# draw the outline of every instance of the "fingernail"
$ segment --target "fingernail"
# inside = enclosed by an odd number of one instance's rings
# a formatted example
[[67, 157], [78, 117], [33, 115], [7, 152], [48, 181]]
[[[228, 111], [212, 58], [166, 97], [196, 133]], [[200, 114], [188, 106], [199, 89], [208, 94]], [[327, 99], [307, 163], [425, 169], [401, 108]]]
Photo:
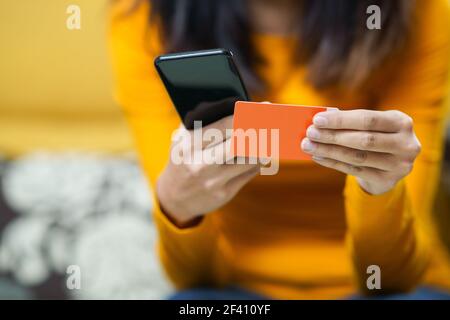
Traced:
[[328, 119], [324, 117], [320, 116], [315, 116], [317, 117], [314, 117], [313, 121], [314, 125], [318, 126], [319, 127], [324, 127], [328, 125]]
[[313, 144], [311, 143], [309, 139], [305, 138], [305, 140], [304, 138], [301, 144], [301, 147], [303, 151], [308, 152], [312, 151], [314, 148]]
[[314, 139], [318, 139], [320, 138], [320, 134], [318, 130], [311, 126], [307, 129], [307, 133], [306, 133], [308, 138]]
[[322, 161], [325, 159], [323, 157], [313, 156], [312, 155], [312, 159], [316, 161]]

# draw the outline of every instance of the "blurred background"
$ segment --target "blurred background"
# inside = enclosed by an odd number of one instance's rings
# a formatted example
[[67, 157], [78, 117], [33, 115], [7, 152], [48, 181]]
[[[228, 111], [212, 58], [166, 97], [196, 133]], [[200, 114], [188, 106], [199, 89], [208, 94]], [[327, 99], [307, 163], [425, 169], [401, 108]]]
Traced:
[[[106, 40], [107, 0], [14, 0], [0, 0], [0, 298], [48, 299], [57, 298], [63, 299], [120, 298], [150, 299], [163, 298], [172, 290], [160, 268], [155, 253], [155, 231], [150, 214], [152, 206], [147, 185], [135, 157], [132, 142], [122, 114], [114, 99]], [[446, 153], [436, 205], [436, 216], [450, 215], [450, 131], [448, 131]], [[66, 26], [66, 9], [71, 3], [81, 7], [81, 30], [68, 30]], [[72, 265], [80, 266], [82, 274], [81, 290], [67, 290], [67, 268]], [[450, 249], [450, 225], [440, 224], [442, 236]]]
[[[147, 185], [137, 163], [129, 133], [120, 109], [114, 100], [106, 37], [108, 0], [22, 0], [16, 1], [0, 0], [0, 298], [27, 298], [32, 299], [69, 298], [142, 298], [148, 299], [165, 297], [170, 288], [161, 271], [155, 255], [155, 229], [151, 220], [151, 202]], [[67, 6], [75, 4], [81, 8], [81, 30], [67, 30]], [[67, 268], [71, 265], [79, 266], [82, 274], [81, 290], [67, 290]]]

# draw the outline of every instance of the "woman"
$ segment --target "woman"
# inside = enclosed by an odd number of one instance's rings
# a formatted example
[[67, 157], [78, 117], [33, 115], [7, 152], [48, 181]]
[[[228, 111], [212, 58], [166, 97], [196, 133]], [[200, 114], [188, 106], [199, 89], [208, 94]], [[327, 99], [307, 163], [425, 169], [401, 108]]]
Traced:
[[[203, 287], [218, 288], [231, 287], [273, 298], [340, 298], [361, 292], [367, 294], [400, 293], [412, 290], [425, 278], [427, 283], [450, 287], [447, 257], [438, 242], [430, 219], [441, 159], [450, 51], [450, 16], [446, 0], [425, 1], [271, 0], [200, 1], [154, 0], [150, 1], [118, 1], [113, 15], [111, 33], [114, 66], [118, 77], [118, 98], [124, 108], [135, 137], [142, 164], [153, 185], [156, 206], [154, 215], [159, 229], [159, 253], [168, 275], [179, 289]], [[317, 114], [301, 147], [313, 156], [314, 162], [282, 162], [277, 176], [257, 176], [257, 168], [251, 165], [174, 165], [169, 158], [172, 132], [179, 126], [179, 120], [152, 66], [153, 59], [160, 53], [222, 47], [234, 51], [240, 69], [255, 100], [307, 105], [339, 106], [340, 111]], [[366, 8], [373, 4], [380, 6], [382, 23], [380, 30], [368, 30]], [[370, 290], [367, 281], [374, 264], [381, 271], [381, 290]], [[231, 118], [226, 118], [213, 125], [225, 128], [231, 127]]]

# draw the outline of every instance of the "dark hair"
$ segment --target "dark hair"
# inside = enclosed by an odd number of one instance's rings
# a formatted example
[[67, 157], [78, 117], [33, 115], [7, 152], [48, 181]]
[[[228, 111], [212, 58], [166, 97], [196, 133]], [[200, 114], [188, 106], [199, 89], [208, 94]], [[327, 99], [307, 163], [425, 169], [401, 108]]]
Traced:
[[[414, 0], [298, 0], [302, 3], [298, 15], [298, 47], [297, 54], [298, 62], [307, 65], [308, 79], [317, 89], [339, 84], [352, 88], [358, 87], [366, 81], [374, 71], [390, 56], [404, 45], [410, 28]], [[231, 50], [235, 54], [237, 63], [249, 88], [254, 89], [263, 87], [262, 81], [255, 71], [255, 65], [263, 62], [257, 55], [251, 43], [251, 30], [245, 1], [241, 0], [146, 0], [151, 2], [151, 15], [160, 25], [166, 51], [171, 52], [221, 47]], [[382, 29], [378, 30], [370, 30], [366, 28], [367, 11], [368, 5], [378, 5], [381, 10]]]

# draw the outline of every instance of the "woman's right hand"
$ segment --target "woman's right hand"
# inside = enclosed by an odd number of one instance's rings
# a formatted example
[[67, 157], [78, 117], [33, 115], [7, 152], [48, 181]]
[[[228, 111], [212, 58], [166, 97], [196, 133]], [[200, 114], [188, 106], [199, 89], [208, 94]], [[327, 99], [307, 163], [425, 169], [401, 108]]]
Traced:
[[[181, 155], [183, 161], [175, 163], [171, 156], [166, 167], [160, 176], [157, 183], [156, 192], [162, 211], [179, 227], [186, 227], [196, 223], [199, 218], [221, 207], [233, 199], [240, 189], [259, 173], [260, 164], [245, 164], [227, 163], [230, 157], [231, 136], [227, 136], [227, 130], [232, 128], [233, 117], [229, 116], [203, 128], [203, 132], [212, 127], [221, 131], [225, 140], [212, 146], [209, 140], [196, 150], [193, 146], [195, 130], [179, 129], [191, 139], [184, 139], [180, 142], [173, 142], [171, 150], [175, 147], [182, 150]], [[223, 161], [206, 161], [213, 164], [208, 164], [203, 161], [199, 163], [193, 163], [186, 158], [191, 152], [191, 157], [196, 153], [201, 153], [201, 160], [212, 156]], [[176, 143], [183, 143], [182, 147]]]

